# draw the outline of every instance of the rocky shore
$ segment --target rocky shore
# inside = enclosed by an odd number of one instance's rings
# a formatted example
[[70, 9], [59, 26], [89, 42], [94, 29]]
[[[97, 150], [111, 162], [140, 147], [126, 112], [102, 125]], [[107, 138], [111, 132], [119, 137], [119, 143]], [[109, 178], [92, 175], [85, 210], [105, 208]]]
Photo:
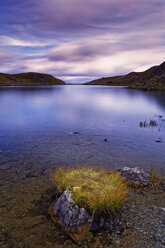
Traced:
[[[50, 178], [50, 170], [37, 171], [34, 167], [33, 170], [29, 175], [29, 171], [25, 167], [22, 174], [17, 170], [13, 169], [12, 175], [10, 170], [7, 166], [0, 169], [0, 248], [20, 248], [24, 247], [37, 248], [47, 247], [45, 248], [84, 247], [95, 248], [99, 247], [108, 248], [114, 247], [133, 248], [161, 248], [165, 247], [165, 241], [164, 237], [165, 229], [165, 194], [164, 187], [156, 188], [155, 189], [146, 185], [129, 191], [129, 198], [125, 207], [125, 212], [123, 209], [123, 218], [126, 220], [125, 227], [120, 231], [117, 227], [116, 230], [100, 228], [94, 231], [90, 231], [92, 234], [92, 238], [85, 240], [83, 244], [79, 245], [72, 240], [64, 230], [59, 223], [59, 217], [54, 215], [52, 220], [50, 212], [50, 208], [53, 209], [57, 196], [57, 192]], [[135, 173], [134, 168], [129, 174], [130, 179], [134, 180], [133, 172]], [[126, 168], [122, 171], [125, 173], [129, 170]], [[140, 173], [139, 175], [141, 179], [142, 174]]]
[[[161, 207], [150, 206], [146, 209], [142, 209], [141, 213], [136, 212], [132, 204], [136, 202], [135, 198], [136, 194], [135, 192], [140, 190], [143, 195], [146, 188], [151, 190], [153, 186], [151, 180], [160, 180], [160, 177], [152, 179], [151, 178], [152, 175], [146, 172], [140, 168], [135, 168], [126, 167], [118, 169], [119, 173], [127, 180], [130, 186], [129, 197], [128, 202], [119, 210], [115, 212], [110, 213], [106, 215], [95, 215], [91, 214], [83, 208], [77, 206], [72, 199], [69, 190], [65, 190], [61, 196], [57, 200], [53, 207], [53, 212], [50, 208], [50, 214], [54, 220], [54, 216], [58, 216], [59, 220], [58, 222], [67, 234], [80, 246], [84, 244], [84, 242], [90, 242], [94, 239], [93, 231], [102, 230], [108, 230], [110, 233], [115, 234], [122, 235], [125, 231], [131, 227], [135, 230], [136, 235], [138, 231], [146, 233], [142, 228], [136, 228], [136, 222], [138, 223], [141, 217], [146, 220], [147, 224], [150, 217], [155, 216], [155, 218], [152, 222], [152, 227], [147, 228], [150, 232], [150, 236], [156, 243], [156, 247], [164, 247], [165, 243], [165, 240], [163, 236], [165, 220], [165, 208]], [[164, 190], [165, 188], [164, 182], [160, 181], [158, 185], [159, 189]], [[160, 219], [156, 217], [159, 215]], [[164, 225], [160, 225], [161, 222]], [[150, 245], [145, 247], [151, 247]], [[131, 189], [133, 186], [133, 190]]]

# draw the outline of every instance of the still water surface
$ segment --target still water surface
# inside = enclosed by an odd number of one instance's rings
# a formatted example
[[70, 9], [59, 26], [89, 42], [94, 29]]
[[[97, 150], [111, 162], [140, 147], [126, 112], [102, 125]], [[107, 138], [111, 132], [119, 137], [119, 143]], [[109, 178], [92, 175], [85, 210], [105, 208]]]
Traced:
[[[44, 87], [0, 87], [0, 166], [5, 165], [21, 167], [24, 164], [41, 168], [48, 168], [52, 166], [61, 165], [81, 164], [85, 163], [95, 165], [103, 165], [114, 168], [125, 166], [140, 166], [147, 170], [152, 166], [161, 169], [165, 168], [165, 92], [156, 92], [138, 91], [120, 87], [92, 86], [48, 86]], [[156, 126], [149, 126], [150, 120], [156, 120]], [[140, 127], [138, 123], [146, 121], [146, 127]]]

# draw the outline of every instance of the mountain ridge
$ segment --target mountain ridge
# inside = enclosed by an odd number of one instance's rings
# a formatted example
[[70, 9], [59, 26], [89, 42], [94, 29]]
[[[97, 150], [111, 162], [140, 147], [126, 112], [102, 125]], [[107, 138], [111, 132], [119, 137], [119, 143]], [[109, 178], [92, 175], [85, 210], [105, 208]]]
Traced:
[[65, 83], [65, 82], [59, 79], [52, 76], [53, 75], [48, 74], [33, 72], [28, 72], [26, 73], [10, 74], [4, 73], [0, 73], [0, 86], [25, 86], [50, 85], [64, 85]]
[[116, 76], [112, 77], [105, 77], [91, 81], [87, 83], [84, 84], [87, 85], [101, 85], [120, 86], [129, 86], [130, 88], [137, 89], [159, 90], [165, 90], [165, 62], [164, 62], [159, 65], [155, 66], [154, 66], [150, 68], [145, 71], [141, 72], [131, 72], [125, 75]]

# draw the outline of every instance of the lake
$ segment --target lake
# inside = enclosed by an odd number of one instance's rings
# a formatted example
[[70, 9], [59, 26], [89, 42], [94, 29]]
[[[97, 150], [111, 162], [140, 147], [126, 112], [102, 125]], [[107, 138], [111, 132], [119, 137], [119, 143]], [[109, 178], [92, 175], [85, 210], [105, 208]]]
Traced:
[[[89, 164], [96, 165], [103, 165], [110, 168], [116, 168], [124, 166], [139, 166], [145, 169], [149, 169], [153, 166], [162, 170], [165, 168], [165, 92], [143, 91], [138, 91], [121, 87], [70, 85], [66, 86], [17, 87], [0, 87], [0, 165], [12, 167], [16, 165], [21, 170], [22, 164], [40, 169], [61, 165]], [[153, 126], [151, 121], [155, 121]]]
[[[158, 171], [164, 171], [165, 160], [165, 92], [151, 92], [137, 91], [122, 87], [80, 86], [66, 86], [28, 87], [0, 87], [0, 247], [5, 248], [9, 247], [18, 248], [47, 248], [79, 248], [61, 228], [56, 217], [55, 224], [51, 219], [50, 214], [56, 198], [56, 190], [51, 175], [58, 166], [68, 166], [80, 164], [101, 165], [113, 169], [124, 166], [140, 166], [148, 171], [153, 166]], [[94, 233], [93, 241], [86, 246], [90, 248], [96, 247], [99, 238], [102, 242], [111, 243], [111, 236], [104, 229]], [[160, 201], [156, 200], [158, 207]]]

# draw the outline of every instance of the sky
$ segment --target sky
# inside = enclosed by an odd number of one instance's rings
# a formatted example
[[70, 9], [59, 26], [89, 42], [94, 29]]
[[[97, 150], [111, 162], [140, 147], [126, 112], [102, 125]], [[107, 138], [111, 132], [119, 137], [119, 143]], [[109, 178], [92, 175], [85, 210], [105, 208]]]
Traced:
[[132, 71], [142, 71], [154, 65], [162, 63], [165, 59], [165, 0], [25, 0], [0, 0], [0, 72], [7, 73], [34, 72], [47, 73], [59, 78], [66, 82], [75, 83], [87, 82], [97, 78], [125, 74]]

